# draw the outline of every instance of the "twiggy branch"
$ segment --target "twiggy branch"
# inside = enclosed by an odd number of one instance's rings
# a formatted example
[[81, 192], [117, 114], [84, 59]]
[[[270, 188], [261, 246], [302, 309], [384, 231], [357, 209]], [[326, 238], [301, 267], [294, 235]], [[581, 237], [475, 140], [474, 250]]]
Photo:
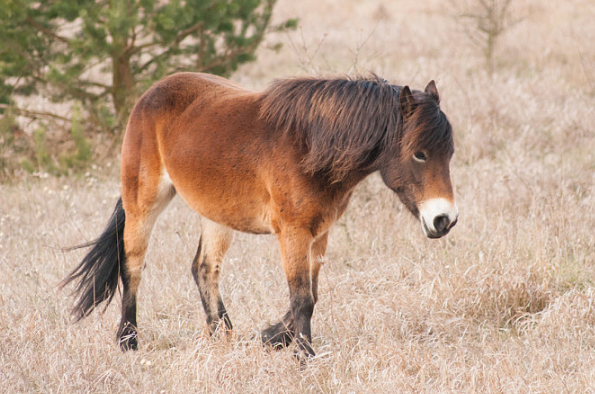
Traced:
[[42, 118], [51, 118], [56, 119], [67, 122], [71, 122], [71, 119], [58, 115], [52, 113], [36, 111], [29, 110], [8, 105], [4, 104], [0, 104], [0, 109], [3, 109], [15, 111], [18, 114], [25, 117], [37, 119]]
[[228, 50], [225, 54], [219, 57], [212, 62], [208, 64], [199, 66], [196, 72], [202, 72], [207, 71], [217, 66], [222, 65], [242, 53], [250, 53], [258, 44], [253, 44], [247, 47], [237, 48], [232, 50]]
[[42, 33], [47, 36], [62, 42], [69, 44], [70, 42], [68, 39], [58, 35], [49, 29], [48, 29], [40, 24], [32, 18], [28, 16], [26, 18], [27, 23], [28, 23]]
[[176, 46], [188, 36], [202, 29], [202, 28], [204, 24], [202, 21], [195, 24], [195, 25], [180, 32], [179, 32], [174, 41], [173, 45]]
[[[145, 71], [149, 66], [157, 61], [162, 58], [166, 57], [172, 53], [184, 39], [195, 32], [202, 31], [204, 24], [203, 22], [199, 22], [191, 27], [179, 32], [171, 45], [161, 42], [155, 42], [149, 43], [142, 45], [137, 46], [133, 48], [132, 53], [133, 54], [137, 53], [147, 48], [160, 45], [164, 47], [169, 47], [168, 49], [159, 54], [154, 55], [151, 58], [138, 68], [138, 71], [141, 72]], [[201, 49], [202, 47], [202, 37], [201, 39]]]

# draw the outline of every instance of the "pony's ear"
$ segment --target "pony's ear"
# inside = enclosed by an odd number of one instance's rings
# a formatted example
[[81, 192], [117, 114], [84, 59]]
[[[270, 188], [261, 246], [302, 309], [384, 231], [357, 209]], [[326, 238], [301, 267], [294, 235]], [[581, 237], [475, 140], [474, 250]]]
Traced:
[[425, 89], [425, 92], [431, 95], [438, 105], [440, 102], [440, 100], [437, 88], [434, 80], [431, 80], [428, 84]]
[[410, 89], [408, 86], [403, 86], [400, 93], [399, 97], [400, 105], [400, 109], [404, 119], [408, 118], [412, 114], [414, 106], [414, 98]]

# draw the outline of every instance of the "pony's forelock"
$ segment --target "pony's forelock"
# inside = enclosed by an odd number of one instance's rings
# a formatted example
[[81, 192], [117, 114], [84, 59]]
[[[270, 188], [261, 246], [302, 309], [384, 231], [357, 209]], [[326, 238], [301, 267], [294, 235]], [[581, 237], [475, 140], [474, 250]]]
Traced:
[[452, 154], [454, 150], [452, 127], [447, 117], [441, 110], [438, 103], [429, 95], [416, 92], [416, 104], [411, 116], [404, 125], [401, 142], [401, 154], [404, 159], [420, 151], [431, 151], [448, 155]]

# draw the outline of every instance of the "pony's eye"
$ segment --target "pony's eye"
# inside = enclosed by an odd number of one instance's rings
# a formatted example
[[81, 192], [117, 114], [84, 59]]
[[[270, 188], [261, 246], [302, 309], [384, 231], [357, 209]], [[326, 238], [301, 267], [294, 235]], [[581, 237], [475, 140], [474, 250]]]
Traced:
[[421, 151], [414, 153], [414, 159], [419, 162], [423, 162], [427, 161], [427, 157], [425, 153]]

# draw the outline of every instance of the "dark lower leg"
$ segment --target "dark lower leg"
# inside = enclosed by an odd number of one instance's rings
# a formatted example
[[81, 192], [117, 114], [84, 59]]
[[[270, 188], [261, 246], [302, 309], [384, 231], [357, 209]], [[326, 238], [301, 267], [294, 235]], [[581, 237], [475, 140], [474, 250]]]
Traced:
[[[281, 320], [281, 321], [266, 328], [261, 334], [263, 343], [271, 346], [276, 349], [280, 349], [289, 346], [295, 337], [295, 329], [294, 312], [290, 309]], [[324, 261], [328, 237], [326, 233], [317, 239], [312, 245], [311, 278], [311, 284], [313, 303], [316, 304], [318, 297], [318, 279], [320, 270]]]
[[311, 322], [314, 306], [314, 301], [311, 293], [307, 294], [295, 294], [291, 296], [291, 310], [293, 314], [295, 334], [295, 341], [298, 347], [298, 351], [308, 356], [314, 356], [314, 351], [312, 347], [311, 326]]
[[202, 236], [198, 249], [192, 265], [192, 273], [199, 290], [203, 307], [207, 318], [206, 319], [209, 331], [212, 335], [220, 326], [227, 330], [231, 330], [233, 326], [223, 303], [219, 290], [218, 284], [220, 272], [220, 261], [211, 261], [206, 252], [202, 250]]
[[288, 232], [279, 238], [284, 267], [288, 282], [290, 293], [290, 309], [280, 322], [269, 327], [262, 332], [262, 339], [264, 343], [278, 349], [286, 346], [294, 340], [298, 347], [298, 352], [307, 356], [313, 356], [314, 352], [311, 344], [312, 340], [311, 333], [311, 320], [316, 299], [316, 290], [312, 287], [317, 284], [317, 277], [319, 269], [318, 262], [312, 261], [311, 257], [312, 251], [312, 240], [310, 234], [299, 229]]
[[130, 280], [126, 279], [123, 286], [122, 309], [122, 315], [120, 325], [117, 334], [117, 341], [122, 351], [133, 350], [138, 350], [138, 340], [136, 314], [136, 292], [131, 292]]

